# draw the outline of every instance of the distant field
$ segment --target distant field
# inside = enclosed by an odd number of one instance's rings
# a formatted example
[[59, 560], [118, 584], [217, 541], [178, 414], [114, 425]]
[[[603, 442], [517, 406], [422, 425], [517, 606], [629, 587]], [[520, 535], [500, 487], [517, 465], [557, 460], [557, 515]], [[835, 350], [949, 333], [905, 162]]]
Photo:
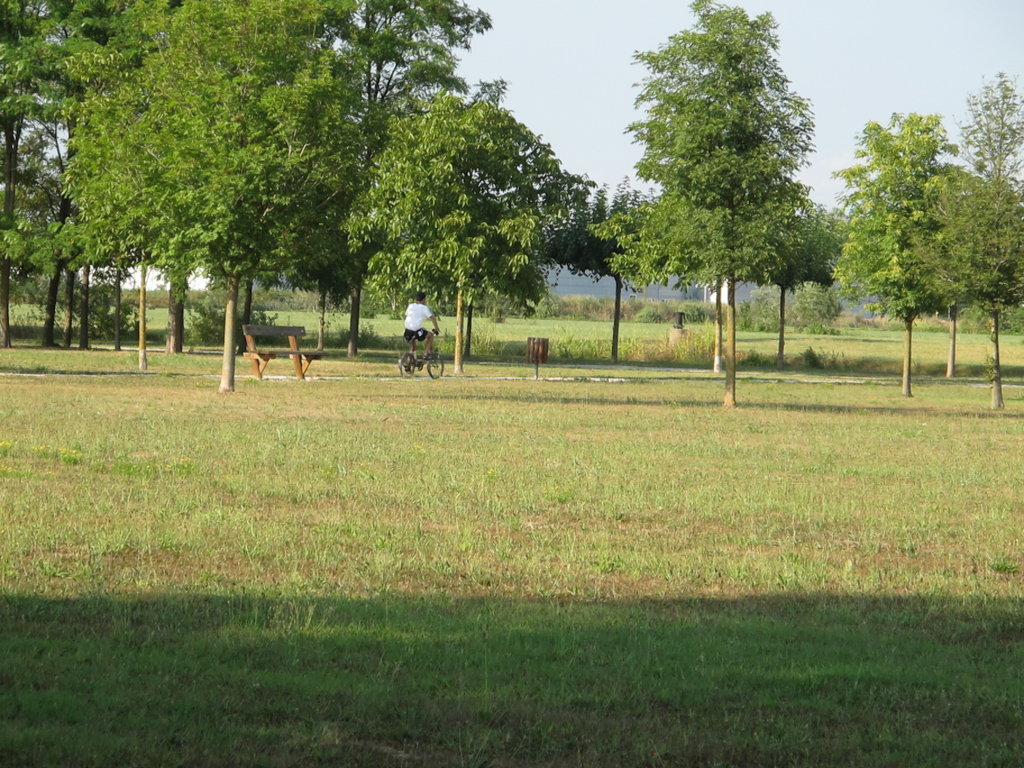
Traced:
[[0, 353], [3, 371], [83, 371], [94, 375], [0, 377], [0, 764], [24, 766], [190, 765], [454, 766], [1015, 765], [1024, 751], [1021, 503], [1024, 396], [1014, 387], [1002, 414], [988, 411], [985, 388], [923, 376], [911, 401], [890, 382], [749, 374], [740, 383], [740, 409], [721, 409], [721, 380], [708, 374], [558, 368], [568, 379], [536, 382], [526, 366], [475, 366], [484, 376], [404, 381], [391, 375], [391, 360], [322, 363], [324, 371], [344, 375], [301, 383], [282, 377], [260, 382], [243, 377], [234, 396], [216, 394], [216, 357], [155, 355], [150, 375], [135, 376], [132, 353], [16, 350]]
[[[531, 337], [549, 338], [552, 364], [608, 363], [611, 352], [611, 323], [584, 320], [512, 318], [497, 323], [484, 316], [474, 320], [471, 353], [477, 361], [513, 363], [524, 362], [526, 341]], [[824, 336], [786, 331], [787, 370], [817, 373], [896, 376], [902, 369], [903, 335], [901, 331], [846, 327]], [[623, 322], [620, 332], [620, 362], [693, 368], [711, 366], [712, 327], [704, 324], [688, 324], [689, 347], [685, 349], [670, 347], [668, 324]], [[390, 359], [391, 353], [403, 346], [400, 320], [381, 315], [360, 321], [365, 338], [361, 346], [365, 360]], [[949, 339], [946, 333], [918, 330], [914, 335], [914, 374], [945, 376]], [[774, 371], [777, 334], [740, 332], [737, 337], [741, 371]], [[984, 376], [990, 345], [986, 334], [959, 334], [957, 348], [958, 374], [976, 379]], [[1002, 337], [1001, 354], [1006, 378], [1024, 377], [1024, 336], [1008, 334]], [[349, 317], [341, 313], [329, 315], [325, 347], [337, 353], [345, 350], [341, 334], [348, 332]], [[314, 340], [319, 317], [313, 312], [273, 311], [276, 323], [302, 325]], [[154, 309], [147, 312], [150, 350], [160, 352], [166, 321], [166, 310]], [[442, 317], [440, 348], [451, 356], [454, 339], [454, 318]], [[185, 345], [192, 351], [219, 352], [220, 343]], [[36, 338], [15, 338], [18, 346], [38, 345]], [[94, 347], [110, 347], [110, 339], [93, 339]], [[124, 337], [123, 346], [135, 348], [138, 339]]]

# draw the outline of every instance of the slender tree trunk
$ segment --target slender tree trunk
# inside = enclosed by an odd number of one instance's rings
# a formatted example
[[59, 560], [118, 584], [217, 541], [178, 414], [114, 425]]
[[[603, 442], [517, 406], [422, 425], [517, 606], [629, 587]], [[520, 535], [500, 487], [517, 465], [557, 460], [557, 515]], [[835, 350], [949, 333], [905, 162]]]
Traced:
[[735, 293], [733, 282], [729, 280], [727, 284], [728, 295], [726, 313], [726, 326], [727, 346], [725, 358], [726, 374], [726, 386], [723, 404], [726, 407], [736, 407], [736, 316]]
[[905, 319], [905, 333], [903, 363], [902, 386], [902, 395], [905, 397], [912, 397], [911, 380], [912, 352], [912, 334], [914, 318]]
[[168, 304], [167, 335], [165, 348], [166, 354], [178, 354], [183, 352], [185, 304], [188, 288], [187, 278], [175, 278], [170, 279], [168, 287]]
[[999, 339], [1000, 323], [1000, 311], [996, 309], [992, 311], [991, 324], [992, 362], [992, 393], [991, 408], [996, 409], [1004, 409], [1004, 404], [1001, 376], [1001, 369]]
[[[20, 133], [14, 119], [8, 119], [4, 125], [4, 184], [5, 188], [4, 203], [4, 216], [7, 221], [12, 221], [14, 215], [17, 162]], [[6, 250], [0, 262], [0, 347], [9, 349], [12, 345], [12, 339], [10, 323], [10, 307], [12, 262]]]
[[318, 306], [319, 312], [318, 323], [317, 346], [317, 351], [323, 351], [325, 344], [326, 322], [326, 313], [328, 298], [328, 291], [326, 287], [322, 287], [320, 291]]
[[121, 324], [122, 292], [122, 271], [119, 266], [115, 271], [114, 294], [114, 313], [113, 324], [114, 346], [115, 351], [121, 351], [121, 333], [122, 329]]
[[469, 359], [471, 356], [473, 329], [474, 309], [474, 304], [469, 304], [466, 310], [466, 327], [465, 344], [464, 359]]
[[57, 265], [53, 274], [49, 277], [46, 304], [44, 311], [43, 338], [43, 345], [47, 347], [57, 347], [55, 331], [56, 323], [56, 309], [59, 298], [59, 291], [61, 276], [64, 270], [64, 264], [62, 260]]
[[617, 364], [619, 357], [619, 341], [622, 291], [623, 283], [621, 276], [617, 274], [613, 275], [615, 283], [615, 291], [613, 321], [611, 354], [612, 362]]
[[777, 357], [776, 364], [777, 370], [783, 370], [785, 366], [785, 339], [786, 317], [786, 289], [780, 286], [779, 330]]
[[721, 298], [723, 289], [723, 282], [718, 282], [715, 288], [715, 343], [714, 350], [713, 373], [722, 373], [723, 322], [722, 324], [722, 302]]
[[358, 353], [358, 338], [360, 323], [362, 281], [360, 277], [355, 283], [351, 290], [350, 297], [350, 315], [349, 338], [347, 352], [347, 357], [356, 357]]
[[227, 283], [227, 298], [225, 311], [222, 371], [219, 393], [229, 393], [235, 391], [236, 334], [237, 325], [236, 321], [239, 285], [239, 275], [229, 275]]
[[72, 269], [65, 269], [65, 296], [64, 307], [65, 313], [63, 331], [63, 347], [70, 349], [72, 340], [74, 316], [74, 302], [76, 271]]
[[454, 356], [454, 372], [457, 374], [464, 374], [464, 368], [463, 346], [464, 334], [464, 299], [461, 287], [457, 292], [456, 311], [456, 330]]
[[954, 378], [956, 374], [957, 324], [958, 326], [958, 306], [954, 304], [950, 309], [950, 317], [951, 321], [950, 330], [948, 358], [947, 363], [946, 378]]
[[[243, 301], [243, 306], [241, 316], [241, 322], [235, 324], [236, 331], [235, 336], [236, 342], [237, 354], [241, 355], [245, 353], [247, 348], [244, 336], [241, 332], [241, 326], [247, 324], [251, 323], [254, 286], [254, 279], [249, 279], [246, 283]], [[235, 310], [237, 315], [237, 296], [238, 288], [236, 285]]]
[[140, 265], [140, 278], [138, 300], [138, 304], [139, 329], [138, 333], [139, 371], [146, 371], [148, 367], [148, 362], [146, 308], [146, 294], [147, 270], [145, 265]]
[[91, 266], [87, 264], [82, 268], [82, 276], [80, 298], [79, 349], [85, 350], [89, 348], [90, 299], [91, 275]]
[[12, 348], [12, 338], [10, 326], [10, 283], [12, 268], [12, 263], [9, 256], [5, 255], [0, 262], [0, 348]]

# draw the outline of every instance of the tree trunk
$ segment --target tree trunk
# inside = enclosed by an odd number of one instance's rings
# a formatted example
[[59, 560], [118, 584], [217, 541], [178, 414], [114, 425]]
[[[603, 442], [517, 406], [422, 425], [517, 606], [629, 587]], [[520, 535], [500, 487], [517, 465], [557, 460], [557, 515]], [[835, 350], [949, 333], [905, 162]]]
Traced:
[[958, 305], [953, 305], [950, 309], [950, 315], [951, 323], [950, 327], [949, 350], [948, 355], [946, 377], [951, 378], [955, 377], [956, 373], [956, 355], [957, 335], [958, 313]]
[[140, 276], [138, 302], [139, 329], [138, 334], [139, 366], [139, 371], [146, 371], [148, 367], [148, 355], [146, 333], [147, 335], [146, 310], [146, 292], [147, 272], [146, 265], [140, 266]]
[[10, 326], [10, 282], [12, 267], [12, 263], [9, 257], [5, 255], [0, 262], [0, 348], [12, 348], [12, 338]]
[[59, 291], [61, 276], [64, 269], [64, 264], [62, 260], [57, 264], [54, 273], [49, 277], [46, 304], [44, 310], [43, 339], [43, 345], [47, 347], [57, 347], [55, 331], [56, 321], [56, 309], [59, 297]]
[[726, 314], [726, 324], [727, 346], [725, 358], [726, 374], [726, 387], [723, 405], [727, 407], [736, 407], [736, 317], [735, 294], [732, 281], [728, 281], [727, 286], [728, 296]]
[[467, 308], [466, 313], [466, 326], [465, 345], [464, 358], [467, 359], [471, 357], [473, 327], [474, 311], [474, 305], [470, 304]]
[[237, 325], [236, 320], [239, 286], [239, 275], [230, 275], [227, 282], [227, 297], [225, 310], [222, 372], [219, 393], [235, 392], [236, 332]]
[[785, 366], [785, 340], [786, 306], [786, 289], [780, 286], [779, 330], [777, 357], [776, 364], [777, 370], [783, 370]]
[[1004, 409], [1004, 404], [1001, 377], [1001, 370], [999, 340], [1000, 320], [1000, 311], [996, 309], [992, 312], [991, 323], [992, 361], [992, 393], [991, 408], [996, 409]]
[[912, 350], [912, 333], [914, 318], [905, 319], [905, 333], [902, 382], [902, 395], [905, 397], [912, 397], [911, 382]]
[[65, 269], [65, 299], [64, 306], [65, 312], [63, 332], [63, 347], [70, 349], [73, 332], [74, 310], [74, 296], [76, 271], [72, 269]]
[[122, 290], [122, 271], [119, 266], [115, 271], [114, 294], [114, 312], [113, 325], [114, 347], [115, 351], [121, 351], [121, 333], [122, 329], [121, 324]]
[[178, 354], [183, 352], [183, 341], [185, 330], [184, 324], [185, 312], [185, 304], [188, 288], [187, 278], [171, 278], [168, 287], [168, 304], [167, 335], [165, 348], [166, 354]]
[[91, 266], [87, 264], [83, 268], [82, 272], [79, 335], [79, 349], [85, 350], [89, 348], [90, 297], [91, 271]]
[[713, 373], [722, 373], [722, 358], [723, 336], [722, 311], [722, 305], [721, 296], [724, 284], [720, 282], [715, 285], [715, 343], [714, 350]]
[[464, 299], [461, 287], [457, 292], [456, 311], [456, 322], [454, 358], [454, 372], [459, 375], [464, 373], [463, 343], [464, 335]]
[[355, 357], [358, 353], [358, 337], [360, 324], [361, 298], [362, 286], [361, 279], [358, 279], [352, 289], [350, 295], [350, 315], [349, 338], [347, 352], [347, 357]]
[[[247, 349], [245, 337], [241, 333], [241, 325], [247, 324], [251, 323], [254, 285], [254, 279], [249, 279], [246, 284], [241, 317], [241, 323], [235, 324], [236, 332], [235, 336], [236, 342], [237, 354], [241, 355], [245, 353]], [[237, 294], [238, 288], [236, 285], [235, 305], [237, 314]]]
[[328, 300], [328, 292], [326, 286], [320, 289], [319, 300], [319, 311], [317, 341], [317, 351], [323, 351], [325, 344], [326, 322], [326, 312]]
[[[15, 205], [15, 197], [18, 148], [20, 133], [14, 119], [8, 119], [4, 125], [4, 145], [5, 149], [4, 166], [4, 184], [5, 188], [4, 205], [4, 218], [8, 221], [13, 221]], [[0, 347], [9, 348], [13, 345], [10, 325], [10, 283], [13, 264], [6, 251], [0, 262]]]
[[615, 289], [612, 336], [611, 358], [613, 363], [617, 363], [619, 358], [619, 341], [622, 291], [623, 283], [621, 276], [617, 274], [613, 276], [615, 283]]

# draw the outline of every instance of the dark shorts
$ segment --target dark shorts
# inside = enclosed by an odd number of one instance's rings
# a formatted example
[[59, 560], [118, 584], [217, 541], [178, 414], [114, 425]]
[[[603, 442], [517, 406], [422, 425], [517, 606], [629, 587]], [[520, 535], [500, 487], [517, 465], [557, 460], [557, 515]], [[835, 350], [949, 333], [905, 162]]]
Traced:
[[425, 328], [421, 328], [418, 330], [414, 331], [406, 329], [404, 332], [404, 337], [407, 342], [410, 342], [414, 340], [421, 341], [425, 340], [427, 338], [428, 332]]

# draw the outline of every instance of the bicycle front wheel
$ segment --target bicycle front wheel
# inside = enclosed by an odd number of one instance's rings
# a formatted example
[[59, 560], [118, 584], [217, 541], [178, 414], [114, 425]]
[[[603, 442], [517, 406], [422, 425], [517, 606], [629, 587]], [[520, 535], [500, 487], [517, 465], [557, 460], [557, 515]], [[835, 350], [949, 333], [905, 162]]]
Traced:
[[427, 371], [429, 376], [433, 379], [437, 379], [444, 375], [444, 362], [441, 356], [437, 353], [433, 353], [427, 362]]
[[415, 373], [416, 361], [415, 355], [411, 352], [407, 352], [399, 358], [398, 367], [399, 372], [402, 377], [411, 377]]

